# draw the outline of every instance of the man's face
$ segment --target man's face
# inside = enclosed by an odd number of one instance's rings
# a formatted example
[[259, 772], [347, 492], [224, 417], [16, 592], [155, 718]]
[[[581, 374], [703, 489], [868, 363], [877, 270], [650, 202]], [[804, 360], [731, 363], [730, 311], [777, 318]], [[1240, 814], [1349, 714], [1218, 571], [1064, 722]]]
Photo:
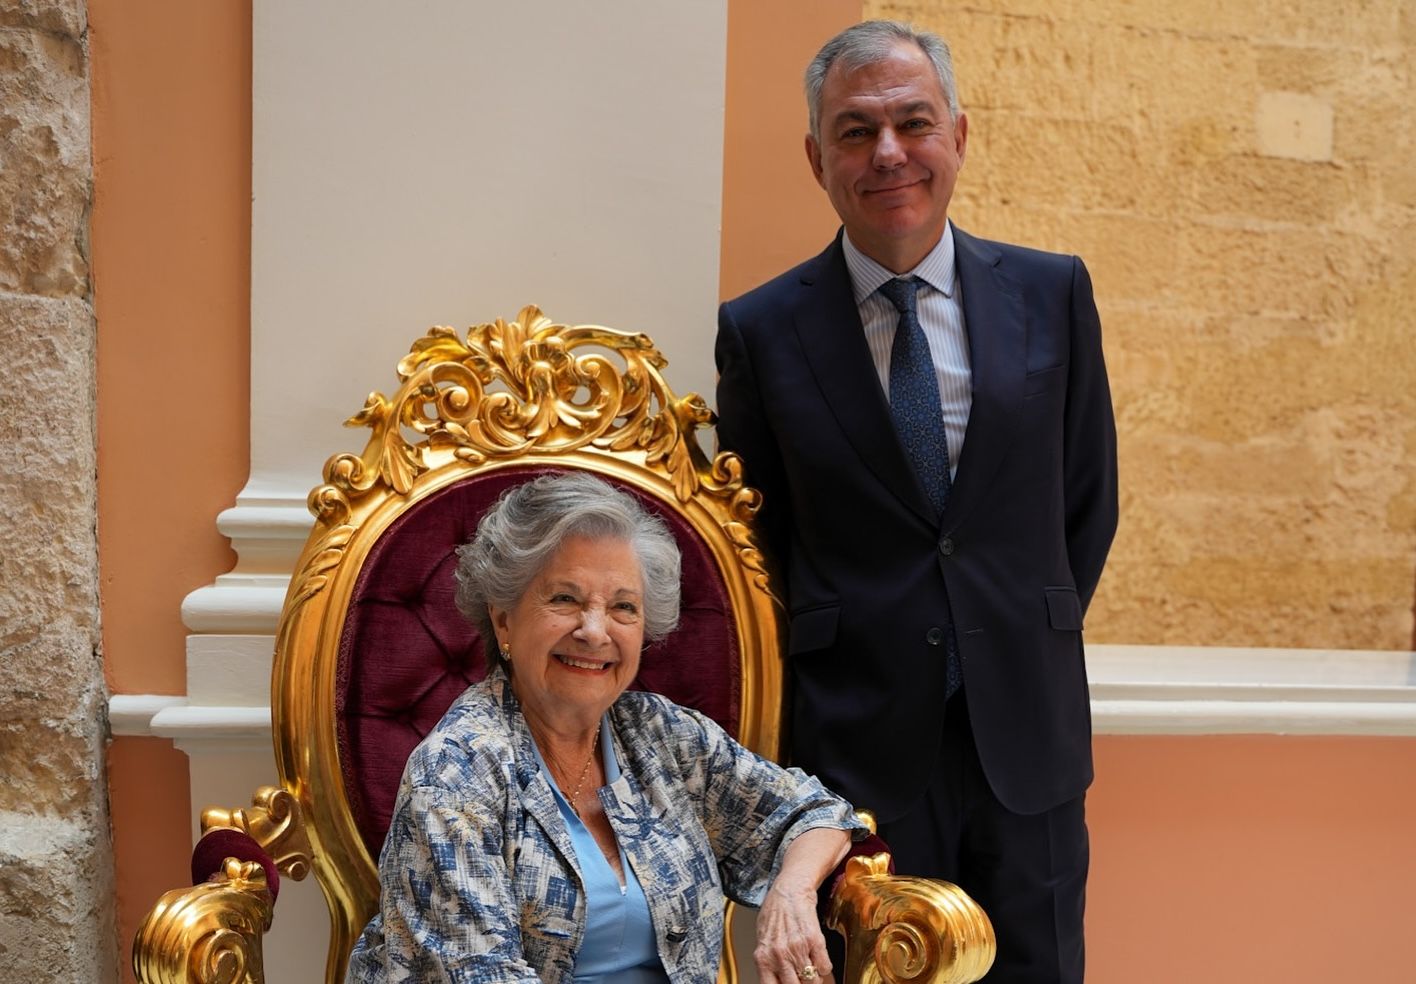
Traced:
[[808, 134], [805, 147], [814, 172], [856, 247], [897, 274], [916, 265], [938, 241], [943, 231], [949, 202], [965, 153], [967, 121], [963, 113], [951, 120], [946, 97], [926, 53], [910, 42], [901, 42], [887, 58], [849, 71], [835, 64], [826, 75], [821, 93], [819, 141]]

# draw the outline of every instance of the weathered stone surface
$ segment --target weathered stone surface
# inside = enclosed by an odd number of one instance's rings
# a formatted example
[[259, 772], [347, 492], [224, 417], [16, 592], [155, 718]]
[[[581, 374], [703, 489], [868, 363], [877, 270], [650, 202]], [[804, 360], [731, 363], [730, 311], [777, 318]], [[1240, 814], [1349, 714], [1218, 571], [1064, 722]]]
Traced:
[[88, 292], [88, 270], [85, 256], [91, 173], [87, 103], [86, 56], [81, 38], [36, 30], [0, 29], [0, 166], [0, 289], [47, 296], [85, 296]]
[[[0, 556], [0, 654], [12, 669], [0, 694], [53, 675], [45, 669], [63, 653], [78, 650], [89, 664], [97, 645], [96, 468], [94, 425], [94, 323], [88, 302], [0, 294], [0, 349], [5, 363], [5, 385], [0, 388], [0, 541], [6, 545]], [[60, 709], [69, 701], [76, 683], [57, 679], [46, 683], [61, 687], [53, 702]]]
[[22, 27], [72, 38], [82, 37], [87, 28], [86, 12], [87, 6], [85, 0], [0, 0], [0, 27]]
[[864, 16], [897, 17], [939, 31], [954, 47], [961, 101], [970, 115], [969, 150], [950, 216], [976, 234], [1081, 254], [1089, 265], [1102, 315], [1120, 438], [1123, 520], [1109, 565], [1088, 618], [1089, 639], [1105, 642], [1412, 649], [1416, 562], [1416, 359], [1411, 358], [1411, 303], [1416, 294], [1416, 170], [1410, 165], [1416, 130], [1410, 104], [1416, 35], [1416, 8], [1402, 0], [1379, 0], [1356, 6], [1336, 0], [1170, 3], [1129, 0], [986, 0], [982, 2], [866, 2]]
[[105, 831], [88, 822], [76, 822], [52, 815], [0, 812], [0, 969], [0, 980], [13, 981], [98, 982], [114, 980], [111, 854]]
[[95, 328], [85, 250], [92, 177], [83, 3], [0, 0], [0, 370], [0, 612], [0, 836], [0, 966], [3, 979], [111, 982], [117, 979], [112, 849], [109, 840], [103, 763], [106, 734], [106, 697], [99, 654], [98, 569], [96, 547]]
[[[0, 643], [0, 664], [6, 667], [0, 694], [0, 806], [5, 816], [0, 828], [0, 898], [6, 908], [0, 938], [0, 963], [21, 979], [110, 981], [113, 970], [111, 851], [108, 845], [103, 760], [106, 697], [99, 660], [98, 583], [95, 533], [94, 322], [87, 301], [0, 294], [0, 354], [7, 382], [0, 390]], [[47, 904], [32, 907], [25, 899], [45, 899]], [[32, 967], [33, 975], [10, 969]]]

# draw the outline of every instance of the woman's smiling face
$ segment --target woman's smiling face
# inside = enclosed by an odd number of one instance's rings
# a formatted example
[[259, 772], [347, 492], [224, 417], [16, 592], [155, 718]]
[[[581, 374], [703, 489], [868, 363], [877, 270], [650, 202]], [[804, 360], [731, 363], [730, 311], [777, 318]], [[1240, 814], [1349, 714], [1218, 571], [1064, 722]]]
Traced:
[[559, 732], [590, 728], [637, 676], [643, 642], [643, 580], [638, 559], [630, 543], [614, 538], [572, 537], [553, 555], [512, 609], [490, 609], [499, 646], [510, 653], [511, 685], [528, 718]]

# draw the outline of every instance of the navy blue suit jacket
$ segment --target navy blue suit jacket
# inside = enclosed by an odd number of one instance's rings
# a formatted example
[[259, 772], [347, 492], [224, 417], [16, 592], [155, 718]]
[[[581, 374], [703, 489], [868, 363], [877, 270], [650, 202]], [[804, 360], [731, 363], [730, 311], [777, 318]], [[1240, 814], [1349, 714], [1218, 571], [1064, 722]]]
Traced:
[[903, 814], [918, 797], [940, 748], [944, 713], [945, 634], [952, 616], [979, 758], [996, 797], [1015, 813], [1037, 813], [1084, 793], [1092, 777], [1090, 711], [1081, 635], [1083, 616], [1102, 570], [1117, 522], [1115, 430], [1090, 279], [1080, 259], [981, 240], [954, 229], [956, 261], [972, 364], [973, 404], [947, 509], [936, 517], [899, 441], [863, 333], [839, 237], [822, 254], [720, 308], [717, 345], [719, 446], [744, 456], [747, 482], [764, 492], [763, 531], [786, 580], [792, 760], [885, 821]]

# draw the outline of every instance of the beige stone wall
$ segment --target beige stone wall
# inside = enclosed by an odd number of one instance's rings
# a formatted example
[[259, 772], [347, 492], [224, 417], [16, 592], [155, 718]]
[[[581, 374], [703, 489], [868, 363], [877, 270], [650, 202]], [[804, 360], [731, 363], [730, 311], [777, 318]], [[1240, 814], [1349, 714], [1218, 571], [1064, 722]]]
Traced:
[[1102, 315], [1120, 437], [1123, 522], [1087, 627], [1094, 642], [1413, 649], [1413, 596], [1416, 592], [1416, 346], [1412, 330], [1416, 291], [1416, 90], [1416, 7], [1407, 0], [1253, 0], [1235, 4], [1157, 0], [979, 0], [972, 2], [865, 3], [865, 15], [903, 18], [941, 33], [953, 46], [962, 101], [971, 121], [968, 155], [951, 216], [976, 234], [1081, 254], [1092, 272]]
[[0, 372], [5, 380], [0, 388], [0, 981], [115, 981], [117, 951], [112, 925], [112, 864], [103, 776], [105, 697], [98, 651], [98, 577], [95, 541], [94, 322], [85, 252], [91, 191], [87, 38], [83, 1], [0, 0]]

